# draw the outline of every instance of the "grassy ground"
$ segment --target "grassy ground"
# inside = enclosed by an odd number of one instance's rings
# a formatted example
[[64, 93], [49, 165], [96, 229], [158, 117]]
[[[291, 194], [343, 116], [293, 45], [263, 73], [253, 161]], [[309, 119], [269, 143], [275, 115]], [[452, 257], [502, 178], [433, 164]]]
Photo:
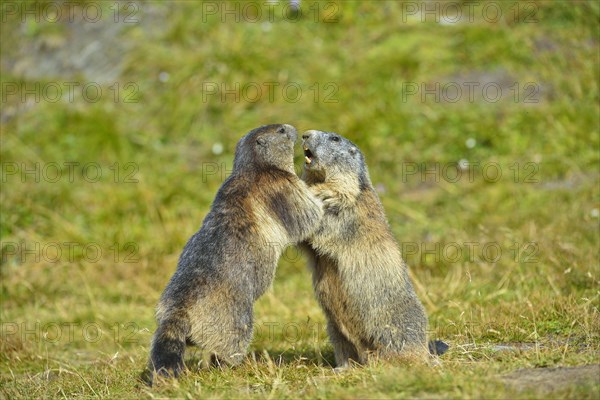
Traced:
[[[26, 3], [43, 16], [24, 15], [24, 3], [3, 2], [1, 149], [2, 156], [0, 398], [161, 397], [266, 398], [394, 398], [398, 397], [455, 398], [598, 398], [599, 381], [530, 387], [508, 384], [502, 376], [518, 369], [598, 364], [600, 352], [599, 179], [599, 5], [594, 2], [543, 1], [458, 4], [464, 17], [458, 24], [445, 2], [429, 16], [416, 12], [425, 5], [413, 2], [303, 2], [303, 14], [297, 21], [279, 5], [259, 15], [245, 4], [184, 1], [167, 6], [161, 3], [123, 3], [118, 13], [113, 2], [87, 2], [75, 7], [75, 23], [55, 22], [47, 3]], [[187, 353], [192, 372], [179, 381], [149, 390], [137, 381], [146, 361], [154, 323], [154, 305], [176, 265], [181, 248], [200, 225], [221, 182], [231, 168], [235, 142], [252, 127], [275, 122], [290, 122], [300, 129], [334, 130], [350, 138], [363, 149], [393, 230], [402, 246], [418, 291], [430, 315], [430, 336], [447, 341], [452, 346], [439, 365], [380, 364], [339, 375], [332, 373], [333, 356], [324, 327], [324, 318], [314, 298], [304, 260], [291, 248], [281, 261], [272, 289], [255, 304], [256, 333], [247, 362], [233, 370], [196, 370], [194, 351]], [[101, 22], [80, 21], [85, 5], [103, 10]], [[64, 82], [77, 83], [70, 99]], [[56, 100], [56, 84], [64, 90]]]

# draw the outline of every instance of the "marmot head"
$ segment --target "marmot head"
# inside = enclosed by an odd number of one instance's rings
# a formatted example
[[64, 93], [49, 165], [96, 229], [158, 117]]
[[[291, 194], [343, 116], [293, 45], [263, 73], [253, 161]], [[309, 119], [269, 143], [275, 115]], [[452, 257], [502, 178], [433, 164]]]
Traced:
[[286, 124], [273, 124], [259, 127], [246, 134], [237, 144], [234, 161], [234, 172], [252, 169], [276, 168], [295, 173], [293, 161], [294, 151], [294, 145], [297, 138], [297, 131], [293, 126]]
[[327, 132], [316, 130], [308, 130], [302, 136], [302, 141], [305, 159], [304, 170], [304, 177], [307, 181], [316, 182], [324, 182], [336, 180], [340, 176], [356, 176], [361, 189], [371, 185], [366, 165], [363, 154], [354, 143], [338, 134], [333, 132]]

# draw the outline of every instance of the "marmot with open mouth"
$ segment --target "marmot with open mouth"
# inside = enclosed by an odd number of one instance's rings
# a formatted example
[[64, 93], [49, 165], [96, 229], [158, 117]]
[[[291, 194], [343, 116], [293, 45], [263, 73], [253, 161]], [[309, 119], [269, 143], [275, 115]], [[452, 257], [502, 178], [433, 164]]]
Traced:
[[420, 357], [430, 352], [441, 354], [448, 346], [440, 341], [430, 342], [428, 351], [426, 332], [428, 322], [425, 310], [415, 292], [397, 243], [391, 232], [381, 203], [371, 183], [363, 154], [351, 141], [335, 133], [311, 130], [302, 135], [305, 160], [303, 179], [324, 204], [324, 215], [319, 227], [307, 241], [306, 245], [312, 270], [315, 293], [327, 317], [329, 336], [334, 348], [337, 367], [347, 367], [350, 359], [362, 364], [367, 363], [371, 353], [384, 358], [401, 354], [415, 354]]

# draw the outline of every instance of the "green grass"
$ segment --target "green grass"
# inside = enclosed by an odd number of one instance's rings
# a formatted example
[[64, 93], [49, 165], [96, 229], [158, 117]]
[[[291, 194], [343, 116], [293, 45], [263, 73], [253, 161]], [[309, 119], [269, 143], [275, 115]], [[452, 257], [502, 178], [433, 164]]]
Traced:
[[[7, 93], [8, 84], [88, 83], [95, 78], [66, 71], [63, 76], [23, 76], [14, 60], [37, 62], [26, 45], [66, 46], [66, 57], [76, 57], [64, 43], [73, 40], [66, 25], [46, 21], [19, 23], [19, 15], [8, 15], [2, 26], [2, 106], [1, 277], [0, 398], [137, 398], [141, 397], [218, 398], [536, 398], [542, 395], [505, 386], [500, 376], [520, 368], [571, 366], [600, 362], [599, 170], [599, 6], [594, 2], [539, 1], [518, 3], [521, 19], [532, 5], [537, 22], [525, 23], [510, 17], [515, 2], [502, 2], [503, 16], [497, 23], [485, 22], [478, 7], [473, 21], [449, 26], [407, 15], [405, 6], [416, 3], [357, 1], [341, 4], [332, 21], [330, 3], [305, 1], [305, 16], [294, 23], [276, 6], [274, 23], [221, 23], [222, 13], [206, 16], [199, 1], [181, 1], [169, 6], [154, 2], [136, 12], [140, 21], [118, 31], [118, 42], [125, 46], [118, 102], [108, 82], [100, 82], [104, 94], [96, 103], [84, 100], [29, 103]], [[180, 380], [151, 389], [139, 384], [154, 327], [154, 307], [175, 266], [185, 241], [197, 230], [232, 163], [236, 140], [255, 126], [279, 122], [293, 123], [298, 129], [334, 130], [356, 142], [365, 153], [373, 183], [379, 188], [392, 230], [402, 246], [418, 292], [430, 316], [430, 336], [447, 341], [452, 347], [436, 367], [403, 362], [373, 365], [338, 375], [332, 371], [333, 352], [326, 335], [324, 317], [312, 294], [311, 279], [303, 258], [290, 248], [280, 263], [272, 289], [254, 307], [257, 329], [248, 359], [239, 368], [199, 370], [193, 365], [198, 355], [189, 349], [190, 373]], [[469, 82], [497, 82], [504, 94], [497, 102], [469, 100], [465, 92], [457, 103], [407, 93], [411, 86]], [[598, 398], [600, 385], [566, 385], [549, 397]], [[202, 91], [212, 83], [232, 89], [239, 83], [239, 101]], [[290, 84], [300, 85], [303, 97], [292, 103], [279, 89]], [[494, 351], [494, 344], [527, 343], [531, 347], [518, 351]], [[453, 183], [459, 160], [471, 162], [472, 180], [466, 171]], [[499, 165], [503, 176], [485, 175], [482, 166]], [[528, 103], [527, 83], [534, 83], [536, 103]], [[23, 175], [23, 168], [45, 170], [37, 183], [34, 174]], [[53, 162], [64, 168], [61, 178], [51, 183], [54, 173]], [[262, 85], [262, 97], [257, 99], [248, 83]], [[278, 82], [272, 100], [266, 91], [269, 82]], [[106, 18], [112, 18], [111, 2], [102, 3]], [[69, 180], [66, 163], [76, 162]], [[220, 142], [223, 153], [211, 151]], [[321, 11], [315, 23], [316, 3]]]

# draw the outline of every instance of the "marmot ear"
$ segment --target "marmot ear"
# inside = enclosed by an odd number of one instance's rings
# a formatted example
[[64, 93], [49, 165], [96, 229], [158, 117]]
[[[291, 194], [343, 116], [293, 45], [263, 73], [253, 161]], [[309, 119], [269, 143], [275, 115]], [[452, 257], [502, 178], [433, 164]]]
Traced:
[[355, 155], [357, 153], [357, 149], [355, 147], [351, 147], [349, 151], [351, 155]]
[[260, 137], [256, 139], [257, 144], [262, 145], [260, 146], [265, 146], [267, 142], [265, 138], [264, 137]]

